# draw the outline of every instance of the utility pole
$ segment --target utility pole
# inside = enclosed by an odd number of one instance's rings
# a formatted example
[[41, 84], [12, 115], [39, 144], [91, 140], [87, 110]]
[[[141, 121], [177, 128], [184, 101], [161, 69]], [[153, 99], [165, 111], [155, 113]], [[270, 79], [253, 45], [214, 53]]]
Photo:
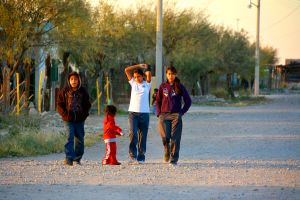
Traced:
[[241, 19], [237, 18], [236, 21], [237, 19], [237, 31], [239, 31], [239, 20]]
[[162, 82], [162, 31], [163, 33], [162, 26], [163, 23], [162, 18], [162, 1], [164, 0], [157, 0], [157, 17], [156, 36], [156, 72], [155, 70], [156, 78], [156, 88], [158, 88]]
[[256, 47], [255, 56], [256, 60], [255, 65], [255, 72], [254, 89], [254, 96], [258, 96], [259, 94], [259, 73], [260, 55], [259, 49], [260, 47], [259, 42], [260, 24], [260, 0], [257, 0], [257, 4], [252, 3], [252, 1], [250, 0], [249, 8], [253, 7], [251, 6], [253, 5], [257, 7], [257, 19], [256, 36]]

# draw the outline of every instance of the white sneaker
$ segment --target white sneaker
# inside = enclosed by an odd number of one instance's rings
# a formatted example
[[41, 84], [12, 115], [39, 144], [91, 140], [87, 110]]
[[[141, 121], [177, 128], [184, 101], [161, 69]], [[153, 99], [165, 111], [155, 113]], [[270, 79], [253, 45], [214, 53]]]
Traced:
[[139, 162], [138, 160], [138, 164], [144, 164], [146, 162], [144, 160], [140, 160]]
[[128, 163], [130, 165], [138, 164], [138, 162], [136, 158], [129, 158]]

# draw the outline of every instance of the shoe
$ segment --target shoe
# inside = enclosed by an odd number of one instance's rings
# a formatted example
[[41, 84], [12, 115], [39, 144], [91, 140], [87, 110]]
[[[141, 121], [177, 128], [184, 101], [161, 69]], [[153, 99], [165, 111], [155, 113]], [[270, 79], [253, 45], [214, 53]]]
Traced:
[[138, 162], [136, 158], [129, 158], [128, 163], [129, 165], [138, 164]]
[[170, 160], [170, 154], [167, 152], [164, 153], [164, 159], [163, 157], [164, 162], [168, 163]]
[[64, 164], [69, 166], [73, 166], [73, 161], [71, 160], [65, 159], [64, 162]]
[[176, 166], [177, 164], [178, 163], [174, 161], [170, 161], [170, 165], [172, 166]]
[[72, 162], [75, 162], [75, 164], [80, 165], [81, 165], [81, 164], [80, 160], [76, 160]]
[[170, 149], [169, 144], [166, 144], [164, 147], [164, 162], [168, 163], [170, 160]]
[[117, 162], [110, 163], [110, 165], [121, 165], [121, 163], [117, 161]]
[[138, 162], [138, 164], [144, 164], [145, 162], [145, 160], [140, 160], [136, 162]]
[[109, 165], [110, 162], [109, 159], [103, 159], [102, 161], [102, 165]]

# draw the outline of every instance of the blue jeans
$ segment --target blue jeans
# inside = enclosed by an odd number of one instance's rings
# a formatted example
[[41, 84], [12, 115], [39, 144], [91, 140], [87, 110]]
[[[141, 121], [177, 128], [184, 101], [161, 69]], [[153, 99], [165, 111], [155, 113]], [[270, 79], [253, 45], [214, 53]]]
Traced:
[[173, 162], [177, 162], [179, 158], [179, 154], [181, 138], [182, 134], [182, 118], [180, 114], [178, 113], [161, 113], [158, 119], [158, 129], [160, 133], [164, 147], [165, 154], [170, 154], [170, 161]]
[[[67, 142], [64, 147], [65, 147], [65, 149], [66, 159], [72, 161], [80, 161], [83, 155], [84, 151], [84, 138], [85, 134], [84, 129], [84, 122], [65, 122], [65, 127], [67, 134]], [[75, 141], [75, 146], [74, 144]]]
[[152, 110], [153, 114], [157, 115], [156, 109], [156, 105], [155, 103], [152, 107]]
[[133, 159], [137, 159], [139, 161], [144, 161], [145, 159], [146, 148], [147, 136], [149, 124], [149, 113], [143, 113], [129, 112], [128, 122], [129, 126], [129, 137], [130, 141], [129, 148], [129, 157]]

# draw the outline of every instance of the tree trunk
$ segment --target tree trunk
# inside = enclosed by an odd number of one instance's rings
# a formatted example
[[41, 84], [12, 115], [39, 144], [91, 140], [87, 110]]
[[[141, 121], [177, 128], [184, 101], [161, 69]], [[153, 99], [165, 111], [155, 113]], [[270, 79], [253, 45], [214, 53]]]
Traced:
[[250, 95], [252, 92], [252, 83], [251, 79], [248, 79], [248, 89]]
[[269, 71], [268, 80], [268, 89], [271, 90], [272, 88], [272, 73], [273, 75], [272, 71], [273, 71], [272, 67], [269, 67]]
[[68, 74], [72, 71], [71, 70], [69, 66], [68, 57], [69, 59], [70, 53], [68, 52], [64, 52], [63, 57], [63, 63], [64, 69], [60, 76], [60, 89], [64, 88], [67, 84], [67, 78]]
[[209, 94], [209, 74], [206, 73], [205, 76], [205, 95]]
[[3, 105], [2, 110], [5, 115], [9, 113], [10, 109], [10, 69], [8, 67], [4, 67], [2, 72], [3, 76]]
[[200, 77], [201, 95], [203, 96], [204, 95], [208, 95], [209, 85], [208, 77], [208, 73], [206, 73], [202, 75]]
[[202, 96], [205, 95], [205, 79], [204, 75], [201, 75], [200, 78], [201, 94]]
[[230, 97], [233, 98], [235, 97], [234, 94], [231, 82], [232, 82], [231, 78], [231, 74], [227, 74], [226, 77], [227, 87], [227, 91]]
[[48, 54], [45, 62], [46, 68], [45, 70], [46, 84], [44, 95], [44, 109], [42, 110], [46, 111], [49, 111], [50, 109], [50, 99], [51, 83], [51, 59], [50, 54]]
[[25, 76], [25, 101], [24, 108], [27, 109], [28, 109], [29, 105], [29, 101], [30, 87], [30, 81], [31, 65], [31, 61], [25, 64], [25, 66], [26, 70], [25, 68], [26, 71]]
[[23, 49], [17, 60], [14, 64], [12, 70], [10, 71], [9, 78], [13, 76], [17, 69], [20, 63], [23, 58], [24, 55], [27, 50], [28, 49], [24, 48]]

